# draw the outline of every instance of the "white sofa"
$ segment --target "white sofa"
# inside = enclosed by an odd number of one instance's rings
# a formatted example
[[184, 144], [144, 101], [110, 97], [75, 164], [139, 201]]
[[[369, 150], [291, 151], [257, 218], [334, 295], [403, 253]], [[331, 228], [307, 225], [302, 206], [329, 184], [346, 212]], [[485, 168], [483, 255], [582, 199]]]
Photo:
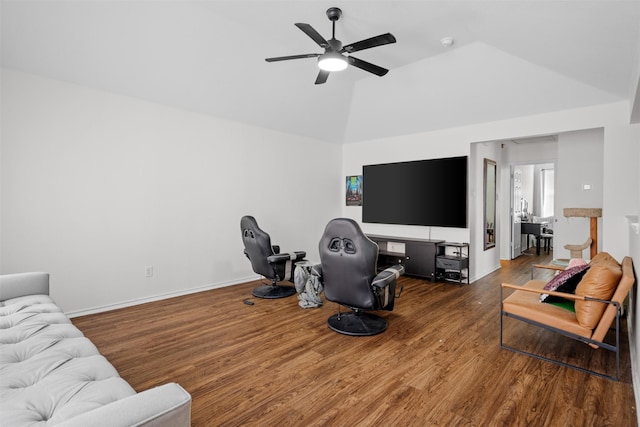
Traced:
[[138, 393], [120, 376], [112, 365], [99, 352], [92, 342], [76, 328], [49, 296], [49, 275], [45, 273], [20, 273], [0, 276], [0, 425], [4, 427], [41, 425], [48, 426], [52, 425], [86, 427], [107, 426], [190, 426], [191, 410], [191, 396], [178, 384], [170, 383]]

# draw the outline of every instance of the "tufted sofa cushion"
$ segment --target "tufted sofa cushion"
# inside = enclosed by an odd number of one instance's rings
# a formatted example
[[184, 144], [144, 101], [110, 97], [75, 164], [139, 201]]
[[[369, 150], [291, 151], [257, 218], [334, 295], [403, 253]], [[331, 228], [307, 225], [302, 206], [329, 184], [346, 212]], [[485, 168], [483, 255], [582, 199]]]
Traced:
[[95, 346], [71, 322], [47, 295], [29, 295], [0, 301], [0, 426], [40, 426], [53, 425], [99, 407], [135, 394], [135, 390], [119, 376], [114, 367], [100, 354]]

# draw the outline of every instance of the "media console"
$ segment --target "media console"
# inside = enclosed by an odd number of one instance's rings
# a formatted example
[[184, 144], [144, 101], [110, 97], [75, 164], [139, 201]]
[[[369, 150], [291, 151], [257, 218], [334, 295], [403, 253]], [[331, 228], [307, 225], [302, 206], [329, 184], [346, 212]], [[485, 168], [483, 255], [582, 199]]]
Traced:
[[379, 270], [386, 268], [392, 265], [400, 264], [404, 266], [406, 275], [414, 276], [429, 279], [433, 281], [436, 279], [436, 256], [439, 250], [439, 245], [445, 243], [443, 240], [437, 240], [406, 238], [376, 235], [367, 235], [369, 239], [377, 243], [379, 248], [378, 265]]
[[443, 240], [418, 239], [376, 235], [366, 235], [379, 246], [379, 252], [377, 269], [382, 270], [393, 265], [402, 264], [406, 270], [404, 274], [429, 279], [433, 281], [440, 280], [456, 282], [460, 285], [469, 283], [469, 244], [447, 242]]

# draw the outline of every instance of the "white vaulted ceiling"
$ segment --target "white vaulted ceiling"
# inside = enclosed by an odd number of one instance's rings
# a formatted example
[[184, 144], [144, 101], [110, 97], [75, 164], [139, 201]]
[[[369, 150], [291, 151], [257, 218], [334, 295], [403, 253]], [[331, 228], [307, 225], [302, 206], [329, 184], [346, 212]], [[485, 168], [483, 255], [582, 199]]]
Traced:
[[[638, 81], [640, 42], [640, 1], [329, 1], [92, 1], [1, 1], [1, 60], [4, 67], [258, 126], [338, 143], [367, 140], [633, 99]], [[399, 42], [359, 52], [352, 55], [391, 70], [382, 78], [352, 67], [340, 73], [332, 73], [325, 85], [314, 85], [317, 69], [315, 58], [266, 63], [264, 58], [322, 51], [294, 23], [309, 23], [328, 40], [332, 27], [324, 12], [333, 5], [342, 8], [343, 15], [336, 25], [336, 38], [349, 43], [387, 32], [393, 33]], [[447, 35], [456, 38], [452, 48], [443, 47], [439, 40]]]

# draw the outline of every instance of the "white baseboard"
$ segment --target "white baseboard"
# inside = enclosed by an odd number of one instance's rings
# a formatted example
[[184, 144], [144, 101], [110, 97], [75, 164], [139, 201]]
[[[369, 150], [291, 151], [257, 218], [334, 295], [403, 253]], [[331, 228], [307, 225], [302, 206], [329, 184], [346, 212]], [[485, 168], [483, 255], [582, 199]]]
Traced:
[[104, 305], [87, 309], [65, 312], [65, 315], [70, 318], [93, 314], [129, 307], [146, 303], [205, 291], [235, 285], [252, 281], [259, 280], [261, 276], [257, 276], [257, 275], [231, 281], [205, 285], [200, 287], [183, 290], [136, 299], [118, 303]]
[[469, 283], [472, 283], [488, 275], [493, 272], [502, 268], [501, 264], [497, 264], [489, 270], [485, 272], [481, 273], [475, 275], [469, 279]]

